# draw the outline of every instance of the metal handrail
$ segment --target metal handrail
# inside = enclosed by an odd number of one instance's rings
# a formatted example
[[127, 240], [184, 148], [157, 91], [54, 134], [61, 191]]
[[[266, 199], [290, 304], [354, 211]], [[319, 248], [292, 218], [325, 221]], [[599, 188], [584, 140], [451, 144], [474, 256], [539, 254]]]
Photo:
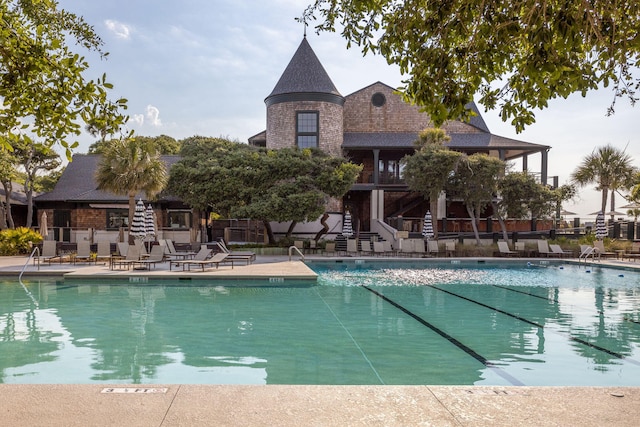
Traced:
[[39, 272], [40, 265], [39, 261], [40, 251], [38, 246], [36, 246], [33, 250], [29, 256], [18, 277], [20, 285], [22, 286], [24, 290], [31, 299], [35, 306], [38, 307], [38, 303], [33, 295], [26, 287], [22, 281], [21, 278], [29, 263], [29, 262], [33, 257], [36, 252], [38, 253], [38, 270]]
[[300, 256], [303, 262], [305, 259], [305, 257], [303, 253], [294, 245], [293, 245], [291, 246], [290, 246], [288, 251], [289, 257], [289, 261], [293, 260], [292, 259], [293, 254], [292, 253], [294, 249]]

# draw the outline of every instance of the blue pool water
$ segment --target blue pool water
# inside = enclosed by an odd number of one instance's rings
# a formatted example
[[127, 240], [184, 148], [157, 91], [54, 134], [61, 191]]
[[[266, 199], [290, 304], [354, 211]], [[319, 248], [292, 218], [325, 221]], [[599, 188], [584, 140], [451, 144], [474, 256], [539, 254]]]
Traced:
[[593, 267], [549, 264], [516, 268], [454, 265], [391, 264], [358, 262], [309, 264], [320, 275], [317, 283], [246, 284], [168, 281], [153, 283], [102, 282], [90, 283], [35, 279], [23, 280], [33, 300], [16, 281], [0, 280], [0, 381], [4, 383], [141, 383], [280, 384], [390, 384], [579, 385], [640, 386], [640, 275], [633, 272]]

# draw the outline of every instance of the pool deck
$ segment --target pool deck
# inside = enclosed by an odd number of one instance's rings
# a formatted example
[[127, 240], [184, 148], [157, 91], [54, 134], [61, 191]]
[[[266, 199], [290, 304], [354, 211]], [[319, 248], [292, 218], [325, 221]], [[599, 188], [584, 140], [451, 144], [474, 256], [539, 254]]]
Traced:
[[[29, 426], [279, 426], [317, 425], [322, 426], [413, 426], [422, 425], [445, 426], [637, 426], [640, 418], [640, 387], [554, 387], [406, 386], [224, 385], [168, 385], [36, 384], [0, 384], [0, 402], [2, 425]], [[314, 280], [315, 274], [301, 261], [289, 261], [287, 257], [259, 256], [254, 264], [247, 266], [223, 266], [203, 272], [170, 271], [167, 263], [149, 271], [111, 270], [106, 265], [66, 264], [41, 265], [39, 270], [31, 264], [25, 269], [25, 275], [107, 278], [144, 276], [157, 278], [196, 277], [209, 280], [226, 278], [265, 279], [274, 277], [299, 280]], [[17, 276], [25, 265], [26, 257], [0, 257], [0, 276]], [[640, 269], [640, 263], [611, 260], [603, 261], [595, 265]], [[324, 261], [332, 258], [318, 257]]]

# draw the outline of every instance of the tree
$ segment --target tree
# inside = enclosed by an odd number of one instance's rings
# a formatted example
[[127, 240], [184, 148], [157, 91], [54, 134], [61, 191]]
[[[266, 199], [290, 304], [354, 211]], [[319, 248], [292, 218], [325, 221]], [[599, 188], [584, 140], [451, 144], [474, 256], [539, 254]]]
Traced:
[[501, 160], [495, 157], [491, 157], [485, 154], [472, 154], [474, 155], [462, 157], [460, 164], [450, 178], [445, 189], [453, 197], [457, 197], [461, 198], [472, 221], [472, 225], [477, 244], [481, 244], [478, 231], [476, 218], [479, 218], [481, 214], [491, 203], [498, 189], [498, 183], [505, 170], [505, 163]]
[[317, 150], [282, 149], [270, 150], [252, 147], [223, 139], [194, 137], [183, 141], [182, 160], [172, 167], [166, 192], [179, 197], [193, 208], [200, 210], [212, 210], [225, 217], [249, 218], [262, 221], [266, 228], [270, 243], [276, 243], [269, 221], [290, 222], [289, 234], [297, 222], [314, 220], [323, 215], [328, 197], [340, 197], [345, 194], [356, 179], [362, 168], [343, 159], [329, 156]]
[[98, 166], [95, 176], [99, 189], [106, 190], [118, 195], [127, 195], [129, 200], [129, 225], [132, 224], [136, 204], [135, 197], [140, 191], [144, 191], [148, 199], [152, 198], [164, 188], [167, 180], [167, 173], [165, 164], [161, 159], [154, 144], [148, 142], [130, 138], [112, 141], [112, 142], [104, 152]]
[[306, 23], [319, 17], [318, 31], [335, 31], [339, 26], [349, 48], [354, 43], [365, 53], [381, 54], [389, 63], [398, 65], [402, 74], [408, 75], [402, 88], [406, 97], [424, 107], [437, 127], [448, 119], [455, 120], [471, 115], [466, 107], [476, 94], [480, 94], [480, 101], [488, 110], [499, 106], [503, 121], [510, 120], [518, 132], [535, 121], [533, 109], [546, 108], [549, 100], [579, 92], [584, 96], [587, 91], [611, 85], [615, 97], [608, 111], [613, 114], [616, 97], [627, 97], [633, 105], [640, 82], [634, 75], [640, 60], [640, 39], [636, 36], [640, 24], [640, 4], [635, 0], [608, 1], [592, 0], [587, 2], [539, 0], [499, 1], [454, 0], [446, 1], [411, 0], [349, 1], [345, 0], [315, 0], [300, 19]]
[[15, 168], [17, 161], [12, 152], [9, 151], [0, 147], [0, 181], [3, 187], [5, 194], [5, 198], [4, 202], [0, 202], [0, 229], [13, 228], [15, 227], [12, 215], [11, 206], [11, 200], [13, 185], [17, 178], [17, 172]]
[[[0, 0], [0, 14], [2, 21], [0, 28], [0, 97], [4, 103], [0, 113], [0, 135], [31, 135], [47, 147], [59, 144], [66, 149], [67, 157], [71, 158], [71, 150], [79, 145], [77, 141], [71, 142], [67, 137], [81, 133], [81, 121], [99, 126], [106, 134], [115, 133], [127, 121], [127, 117], [120, 114], [119, 110], [126, 108], [126, 99], [122, 98], [112, 102], [108, 98], [108, 90], [112, 88], [105, 75], [94, 80], [88, 80], [83, 76], [89, 66], [85, 58], [72, 51], [67, 42], [73, 42], [85, 49], [107, 57], [101, 49], [103, 42], [83, 19], [63, 9], [59, 9], [56, 0], [24, 0], [18, 1]], [[10, 149], [15, 139], [2, 139], [4, 147]]]
[[[633, 159], [626, 152], [611, 145], [596, 148], [591, 154], [587, 155], [571, 175], [572, 182], [579, 187], [583, 187], [590, 184], [596, 184], [596, 190], [601, 191], [602, 195], [600, 208], [602, 212], [606, 211], [607, 200], [609, 191], [615, 191], [626, 188], [631, 188], [634, 183], [634, 176], [638, 171], [632, 164]], [[611, 211], [615, 211], [615, 201], [612, 195], [611, 206]]]
[[553, 216], [559, 209], [563, 201], [569, 200], [575, 196], [575, 187], [571, 185], [564, 185], [554, 189], [542, 184], [536, 180], [534, 176], [525, 171], [509, 173], [499, 180], [498, 189], [500, 198], [494, 205], [494, 212], [498, 216], [503, 232], [503, 238], [507, 240], [507, 231], [503, 221], [505, 217], [520, 219], [529, 217], [534, 218], [543, 218]]
[[[181, 146], [181, 142], [176, 141], [174, 138], [166, 135], [161, 135], [156, 137], [140, 136], [136, 136], [130, 135], [130, 138], [134, 138], [145, 144], [148, 143], [154, 144], [158, 152], [163, 155], [168, 155], [179, 154]], [[102, 154], [109, 146], [113, 142], [110, 140], [101, 139], [89, 145], [88, 154]]]
[[[410, 189], [422, 193], [430, 202], [430, 210], [435, 216], [437, 213], [437, 203], [439, 195], [444, 191], [447, 182], [454, 171], [463, 154], [459, 152], [447, 149], [444, 145], [450, 138], [443, 129], [432, 129], [422, 131], [416, 144], [416, 151], [413, 155], [405, 156], [402, 160], [404, 167], [403, 178]], [[434, 230], [437, 239], [437, 226]]]

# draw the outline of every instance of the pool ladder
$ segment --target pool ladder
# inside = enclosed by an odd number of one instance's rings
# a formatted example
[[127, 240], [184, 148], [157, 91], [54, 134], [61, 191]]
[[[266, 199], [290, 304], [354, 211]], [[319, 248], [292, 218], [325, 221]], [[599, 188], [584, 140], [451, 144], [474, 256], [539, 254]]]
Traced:
[[288, 253], [289, 257], [289, 261], [293, 260], [292, 259], [293, 253], [294, 251], [298, 253], [300, 256], [302, 261], [306, 260], [304, 255], [300, 250], [299, 248], [294, 245], [293, 245], [289, 247]]
[[39, 259], [40, 253], [39, 248], [40, 247], [36, 246], [31, 253], [21, 271], [18, 278], [19, 282], [19, 283], [23, 288], [26, 293], [30, 298], [36, 307], [38, 307], [38, 303], [34, 296], [33, 295], [26, 287], [22, 281], [21, 278], [26, 268], [36, 252], [38, 253], [38, 272], [40, 267]]

